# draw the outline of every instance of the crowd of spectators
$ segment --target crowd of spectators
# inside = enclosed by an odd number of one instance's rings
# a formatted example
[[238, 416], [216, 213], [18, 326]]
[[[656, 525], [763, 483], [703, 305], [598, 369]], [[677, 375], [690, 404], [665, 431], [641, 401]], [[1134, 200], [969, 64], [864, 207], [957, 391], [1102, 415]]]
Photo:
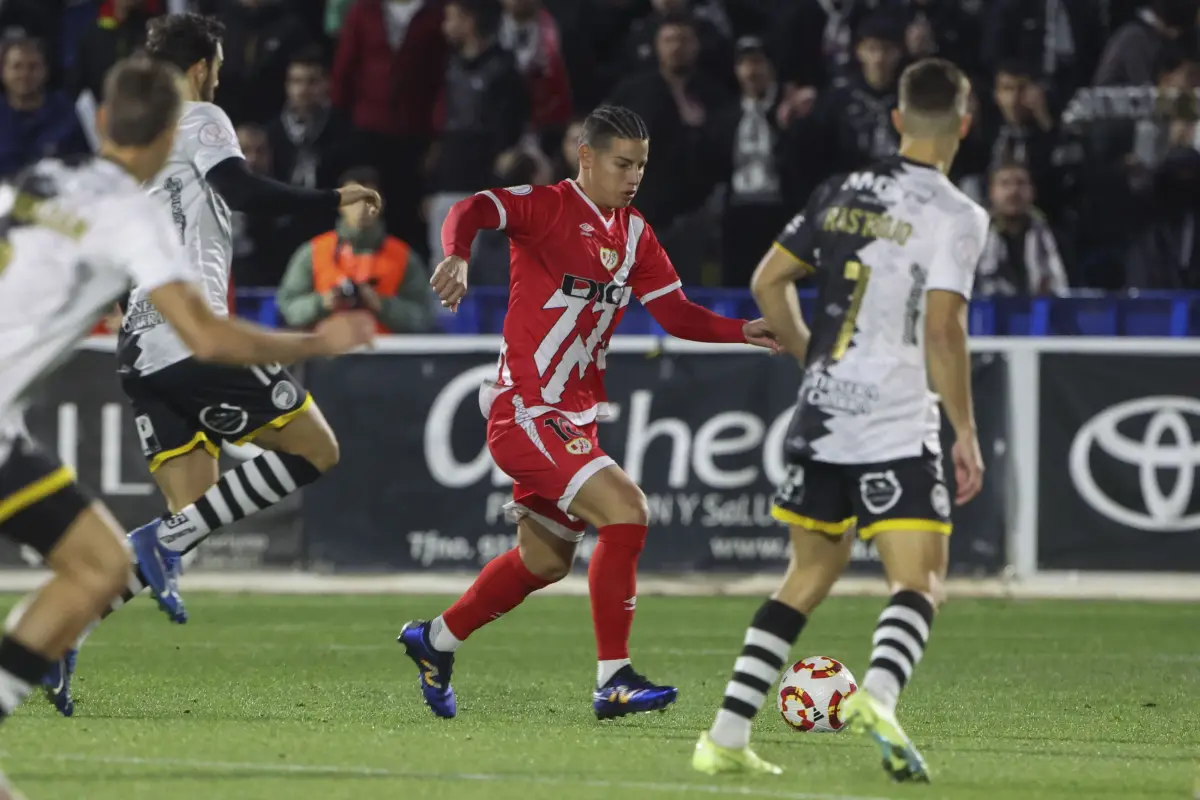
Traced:
[[[1200, 81], [1198, 0], [431, 0], [0, 0], [3, 99], [0, 103], [0, 173], [7, 174], [42, 156], [86, 151], [94, 140], [89, 120], [107, 65], [138, 47], [149, 16], [189, 9], [218, 15], [227, 28], [218, 101], [234, 121], [251, 168], [296, 185], [329, 186], [364, 173], [382, 188], [386, 203], [383, 224], [365, 227], [356, 220], [238, 217], [234, 278], [240, 286], [282, 287], [287, 319], [305, 325], [334, 308], [339, 254], [359, 272], [388, 261], [387, 285], [419, 293], [421, 276], [440, 259], [439, 226], [453, 202], [489, 186], [550, 182], [574, 176], [579, 119], [602, 101], [628, 106], [646, 118], [652, 137], [651, 160], [636, 204], [657, 231], [687, 283], [744, 288], [764, 247], [817, 183], [833, 172], [855, 169], [895, 150], [898, 140], [889, 120], [900, 70], [914, 58], [938, 54], [959, 63], [972, 77], [974, 121], [950, 177], [993, 213], [994, 224], [981, 268], [980, 291], [1007, 294], [1057, 293], [1070, 288], [1200, 289], [1200, 146], [1195, 97]], [[1099, 114], [1072, 126], [1062, 121], [1075, 96], [1092, 86], [1163, 90], [1152, 114]], [[483, 239], [477, 280], [502, 284], [508, 279], [505, 243]], [[381, 316], [401, 330], [433, 324], [413, 293]]]

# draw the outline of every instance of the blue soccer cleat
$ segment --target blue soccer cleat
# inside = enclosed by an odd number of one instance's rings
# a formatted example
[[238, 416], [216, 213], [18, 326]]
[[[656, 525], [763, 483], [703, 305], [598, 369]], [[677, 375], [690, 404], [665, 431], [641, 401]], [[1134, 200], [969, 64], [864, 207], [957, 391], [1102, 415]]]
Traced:
[[[178, 555], [161, 545], [157, 538], [157, 530], [160, 524], [159, 519], [138, 528], [129, 534], [128, 538], [136, 559], [139, 571], [144, 581], [149, 587], [159, 606], [173, 622], [180, 624], [187, 623], [188, 615], [177, 587], [177, 577], [180, 571]], [[174, 558], [173, 567], [167, 567]]]
[[656, 685], [634, 671], [632, 667], [628, 665], [623, 667], [603, 686], [597, 689], [593, 695], [593, 710], [598, 719], [603, 720], [621, 717], [630, 714], [664, 710], [677, 701], [678, 691], [677, 687]]
[[62, 716], [69, 717], [73, 715], [74, 704], [70, 688], [71, 680], [76, 667], [77, 650], [71, 648], [60, 660], [53, 662], [49, 671], [43, 678], [42, 683], [48, 700], [52, 703]]
[[451, 682], [455, 654], [438, 651], [432, 647], [429, 637], [430, 622], [415, 620], [404, 625], [397, 641], [405, 647], [406, 654], [416, 665], [419, 671], [419, 685], [425, 703], [436, 716], [448, 719], [456, 717], [456, 697]]

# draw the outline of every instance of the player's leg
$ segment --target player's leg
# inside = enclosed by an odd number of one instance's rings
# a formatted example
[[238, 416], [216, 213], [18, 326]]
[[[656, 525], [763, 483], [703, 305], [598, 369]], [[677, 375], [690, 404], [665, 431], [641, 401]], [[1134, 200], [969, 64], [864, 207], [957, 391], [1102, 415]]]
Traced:
[[[71, 473], [23, 437], [8, 444], [9, 454], [0, 468], [0, 533], [39, 552], [54, 574], [48, 582], [22, 602], [10, 614], [0, 646], [0, 719], [12, 712], [61, 657], [81, 631], [126, 584], [132, 564], [119, 527], [101, 504], [94, 503], [74, 482]], [[63, 694], [61, 711], [68, 716], [73, 709], [68, 694]]]
[[884, 768], [896, 780], [929, 780], [929, 768], [895, 717], [896, 704], [926, 650], [934, 617], [942, 597], [949, 556], [948, 535], [951, 531], [949, 494], [942, 478], [940, 458], [931, 454], [863, 469], [859, 477], [861, 536], [873, 541], [884, 565], [890, 591], [889, 602], [879, 617], [872, 639], [871, 661], [859, 691], [846, 701], [844, 718], [852, 730], [869, 733], [882, 751]]
[[[455, 652], [472, 633], [514, 609], [530, 594], [565, 577], [571, 568], [583, 526], [573, 530], [558, 521], [530, 511], [514, 502], [510, 507], [510, 515], [518, 511], [517, 546], [488, 563], [467, 591], [443, 613], [430, 622], [415, 620], [405, 625], [398, 639], [418, 668], [423, 698], [431, 710], [440, 717], [449, 718], [456, 715], [456, 697], [451, 682]], [[532, 500], [517, 486], [514, 492], [532, 505]]]
[[849, 562], [852, 548], [852, 506], [843, 489], [840, 467], [811, 461], [792, 466], [777, 492], [772, 513], [776, 519], [788, 523], [793, 554], [780, 588], [757, 610], [743, 638], [743, 645], [724, 693], [722, 704], [710, 729], [699, 741], [693, 756], [693, 767], [709, 774], [745, 771], [778, 774], [782, 769], [759, 758], [749, 747], [752, 724], [790, 660], [790, 651], [812, 613], [825, 598]]

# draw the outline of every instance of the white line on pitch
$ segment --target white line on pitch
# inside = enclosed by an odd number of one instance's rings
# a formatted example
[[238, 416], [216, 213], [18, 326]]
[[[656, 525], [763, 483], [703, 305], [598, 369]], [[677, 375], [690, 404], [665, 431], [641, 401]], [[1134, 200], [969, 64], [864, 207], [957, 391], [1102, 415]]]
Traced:
[[690, 783], [644, 782], [511, 774], [475, 773], [434, 773], [408, 772], [369, 767], [210, 761], [183, 759], [88, 755], [82, 754], [31, 755], [21, 754], [20, 761], [49, 761], [141, 766], [194, 768], [217, 771], [237, 771], [270, 774], [307, 774], [433, 781], [496, 783], [522, 783], [544, 785], [588, 786], [592, 788], [662, 792], [685, 792], [718, 796], [770, 798], [777, 800], [887, 800], [889, 798], [822, 793], [796, 792], [748, 787]]

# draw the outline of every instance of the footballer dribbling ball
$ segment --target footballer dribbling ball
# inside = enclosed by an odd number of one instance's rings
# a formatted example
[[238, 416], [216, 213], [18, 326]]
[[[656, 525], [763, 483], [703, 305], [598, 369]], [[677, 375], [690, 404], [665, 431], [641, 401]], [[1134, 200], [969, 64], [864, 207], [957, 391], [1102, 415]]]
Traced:
[[831, 733], [839, 731], [843, 726], [841, 711], [845, 698], [858, 689], [855, 678], [841, 662], [825, 656], [815, 656], [798, 661], [783, 673], [777, 692], [777, 706], [785, 722], [796, 731], [816, 733]]

